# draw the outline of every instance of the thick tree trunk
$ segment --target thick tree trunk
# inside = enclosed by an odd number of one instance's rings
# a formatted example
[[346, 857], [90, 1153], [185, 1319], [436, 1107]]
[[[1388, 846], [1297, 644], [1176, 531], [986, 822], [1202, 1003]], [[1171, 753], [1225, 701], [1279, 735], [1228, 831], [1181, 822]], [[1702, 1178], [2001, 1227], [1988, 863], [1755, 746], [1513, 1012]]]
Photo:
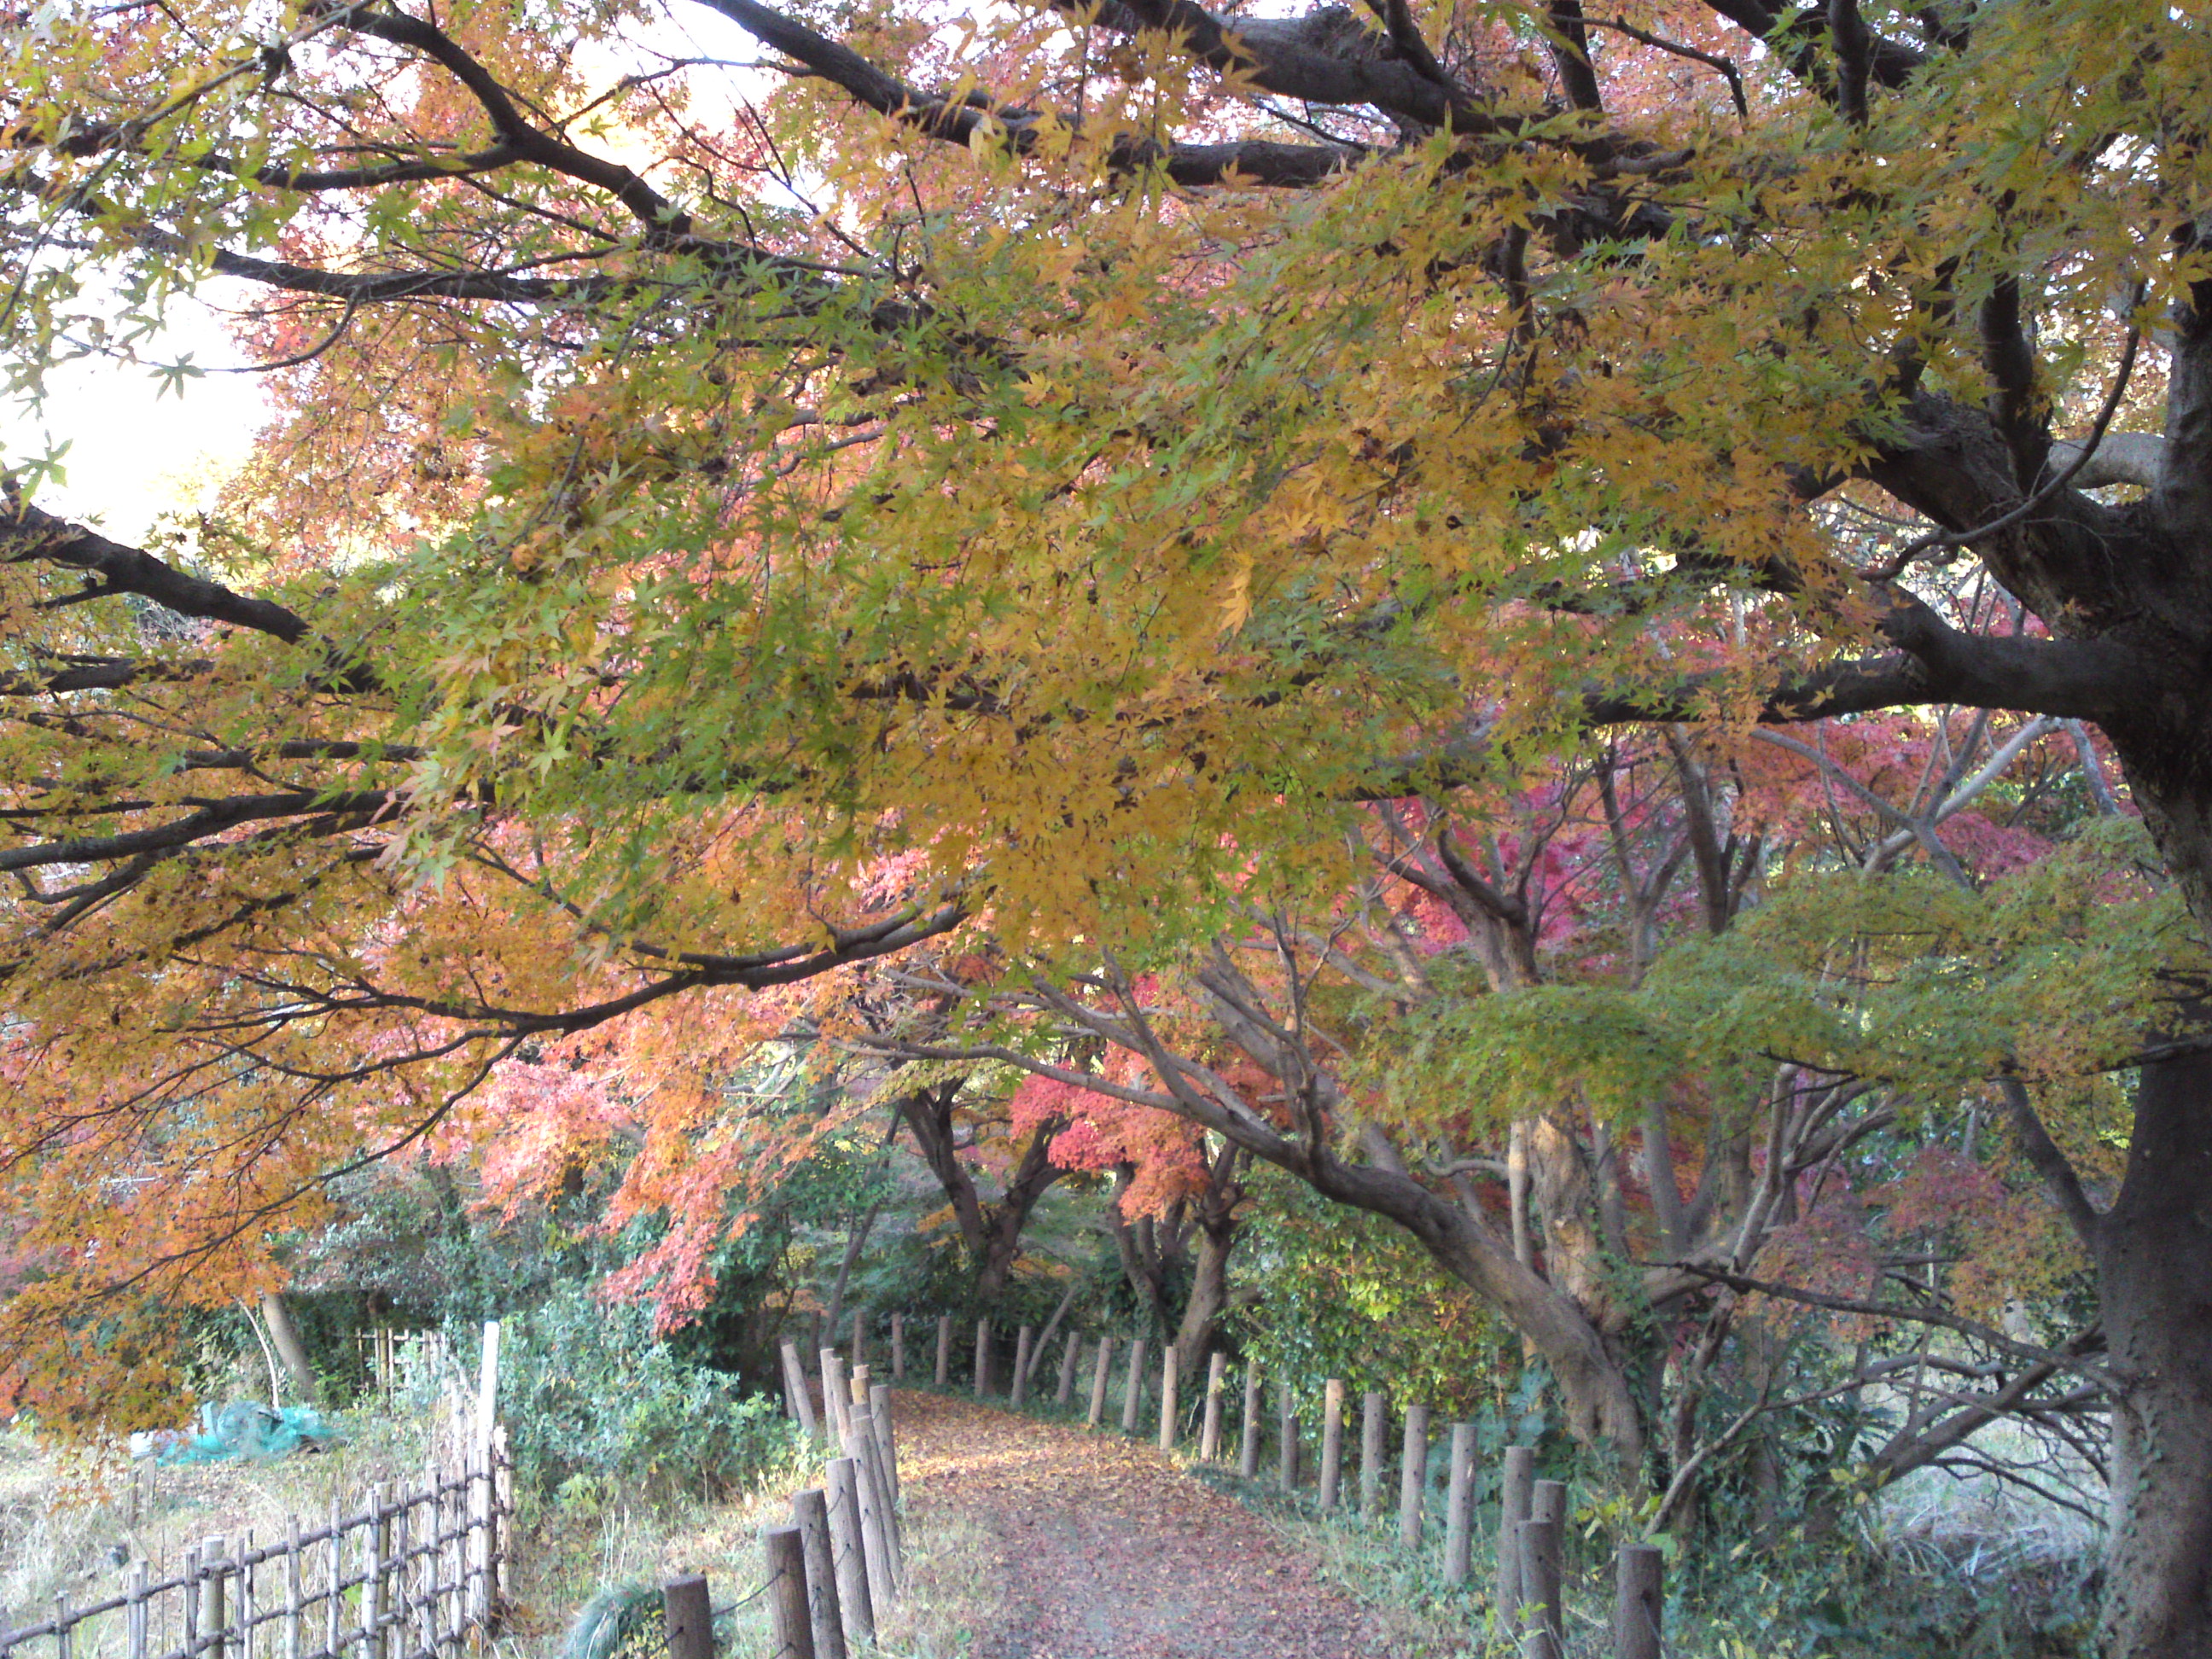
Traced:
[[260, 1310], [273, 1346], [289, 1374], [295, 1394], [304, 1403], [320, 1405], [319, 1385], [298, 1328], [281, 1293], [270, 1291], [260, 1297]]
[[2125, 1178], [2118, 1200], [2096, 1226], [2096, 1254], [2104, 1318], [2114, 1372], [2112, 1519], [2100, 1645], [2105, 1659], [2212, 1659], [2212, 1056], [2195, 1055], [2143, 1068]]

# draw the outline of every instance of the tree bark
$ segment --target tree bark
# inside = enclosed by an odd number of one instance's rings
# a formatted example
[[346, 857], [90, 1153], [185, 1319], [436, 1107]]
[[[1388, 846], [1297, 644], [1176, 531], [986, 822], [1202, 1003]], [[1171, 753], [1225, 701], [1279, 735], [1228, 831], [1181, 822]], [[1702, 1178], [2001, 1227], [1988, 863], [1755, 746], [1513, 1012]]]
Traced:
[[2212, 1056], [2193, 1055], [2143, 1067], [2125, 1176], [2118, 1200], [2097, 1224], [2095, 1254], [2104, 1318], [2114, 1374], [2110, 1537], [2100, 1646], [2105, 1659], [2195, 1659], [2212, 1655]]
[[281, 1292], [265, 1291], [260, 1298], [260, 1310], [272, 1344], [289, 1374], [297, 1396], [307, 1404], [319, 1406], [321, 1400], [319, 1382], [297, 1328]]

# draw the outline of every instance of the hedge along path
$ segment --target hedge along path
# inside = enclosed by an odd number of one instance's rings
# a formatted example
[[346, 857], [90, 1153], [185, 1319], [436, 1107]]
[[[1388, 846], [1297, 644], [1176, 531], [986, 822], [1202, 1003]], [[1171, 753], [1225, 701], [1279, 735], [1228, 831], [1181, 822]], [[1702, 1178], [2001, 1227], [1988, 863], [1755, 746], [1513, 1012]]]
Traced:
[[[957, 1516], [988, 1540], [991, 1598], [967, 1655], [978, 1659], [1384, 1659], [1389, 1641], [1368, 1611], [1324, 1579], [1313, 1559], [1277, 1536], [1265, 1521], [1233, 1499], [1185, 1475], [1150, 1444], [1023, 1417], [952, 1396], [902, 1392], [896, 1399], [902, 1456], [919, 1519]], [[918, 1562], [915, 1594], [931, 1594]]]

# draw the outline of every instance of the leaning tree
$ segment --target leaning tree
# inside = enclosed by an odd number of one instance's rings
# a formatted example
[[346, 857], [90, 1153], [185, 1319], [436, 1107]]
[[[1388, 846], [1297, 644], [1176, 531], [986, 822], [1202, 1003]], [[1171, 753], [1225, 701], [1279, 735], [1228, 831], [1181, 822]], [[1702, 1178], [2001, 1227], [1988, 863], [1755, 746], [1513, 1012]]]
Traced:
[[[12, 1171], [46, 1182], [59, 1249], [106, 1209], [131, 1211], [136, 1248], [183, 1261], [308, 1191], [335, 1157], [419, 1133], [509, 1047], [701, 995], [767, 988], [972, 921], [1017, 947], [1203, 927], [1259, 850], [1319, 888], [1342, 882], [1348, 804], [1450, 789], [1627, 722], [1807, 722], [1938, 701], [2100, 726], [2200, 927], [2212, 921], [2212, 779], [2202, 744], [2212, 434], [2212, 300], [2202, 131], [2212, 54], [2189, 13], [2122, 0], [1663, 3], [1600, 19], [1569, 0], [1228, 16], [1186, 0], [1124, 0], [975, 20], [916, 7], [841, 16], [708, 0], [695, 47], [635, 8], [122, 3], [9, 19], [4, 325], [16, 390], [73, 357], [137, 358], [181, 388], [203, 365], [167, 360], [161, 319], [190, 291], [227, 307], [280, 412], [222, 511], [156, 547], [128, 547], [38, 505], [52, 457], [20, 456], [7, 516], [5, 743]], [[2128, 1176], [2101, 1210], [2055, 1156], [2047, 1176], [2097, 1261], [2118, 1392], [2109, 1652], [2212, 1651], [2212, 1262], [2202, 1217], [2212, 1123], [2193, 985], [2183, 980], [2145, 1046]], [[1939, 604], [1936, 568], [1978, 571], [1997, 603]]]

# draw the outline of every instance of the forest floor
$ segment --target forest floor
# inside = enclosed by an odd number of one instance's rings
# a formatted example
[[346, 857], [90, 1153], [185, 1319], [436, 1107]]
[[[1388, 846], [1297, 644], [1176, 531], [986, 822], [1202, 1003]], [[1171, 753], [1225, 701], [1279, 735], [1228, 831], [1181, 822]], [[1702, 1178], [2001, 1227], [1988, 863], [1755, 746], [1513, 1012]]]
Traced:
[[1144, 1442], [1031, 1419], [945, 1395], [901, 1391], [896, 1406], [904, 1498], [926, 1547], [913, 1565], [917, 1646], [983, 1659], [1381, 1659], [1401, 1650], [1374, 1614], [1325, 1578], [1320, 1561], [1237, 1499], [1194, 1479]]

